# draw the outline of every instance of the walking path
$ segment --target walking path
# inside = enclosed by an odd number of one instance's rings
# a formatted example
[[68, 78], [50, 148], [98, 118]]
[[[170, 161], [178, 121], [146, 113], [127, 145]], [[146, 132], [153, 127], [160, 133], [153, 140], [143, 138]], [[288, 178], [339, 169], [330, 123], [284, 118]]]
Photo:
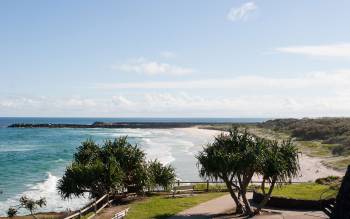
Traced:
[[[243, 217], [238, 216], [227, 213], [229, 212], [233, 212], [234, 208], [234, 203], [230, 195], [225, 195], [218, 198], [205, 202], [181, 212], [176, 215], [169, 218], [170, 219], [205, 219], [212, 218], [223, 219], [234, 218], [238, 219]], [[276, 214], [259, 215], [252, 218], [259, 219], [296, 219], [294, 218], [303, 219], [322, 219], [327, 218], [323, 212], [317, 211], [290, 211], [270, 209]]]
[[205, 202], [193, 207], [185, 210], [181, 212], [174, 216], [170, 217], [170, 219], [187, 218], [189, 217], [198, 219], [201, 218], [210, 218], [210, 216], [214, 215], [218, 215], [229, 211], [233, 209], [234, 207], [234, 203], [230, 195], [225, 195], [218, 198], [213, 199], [209, 201]]

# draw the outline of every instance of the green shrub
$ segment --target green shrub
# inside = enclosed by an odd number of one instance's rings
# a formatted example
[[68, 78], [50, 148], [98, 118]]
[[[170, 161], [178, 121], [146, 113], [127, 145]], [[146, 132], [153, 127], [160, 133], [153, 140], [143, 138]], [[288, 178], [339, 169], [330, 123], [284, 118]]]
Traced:
[[341, 177], [335, 176], [327, 176], [329, 177], [320, 178], [316, 179], [315, 182], [315, 183], [323, 185], [329, 185], [340, 184], [341, 182]]

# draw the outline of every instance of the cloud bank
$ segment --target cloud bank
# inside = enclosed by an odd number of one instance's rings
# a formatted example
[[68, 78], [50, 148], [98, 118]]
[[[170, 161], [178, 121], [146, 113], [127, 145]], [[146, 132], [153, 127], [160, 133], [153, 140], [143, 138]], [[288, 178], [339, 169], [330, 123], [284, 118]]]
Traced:
[[350, 43], [339, 43], [341, 44], [337, 44], [315, 45], [309, 45], [295, 46], [291, 46], [276, 48], [276, 51], [286, 53], [304, 55], [308, 56], [321, 57], [325, 57], [346, 58], [350, 58]]
[[350, 70], [341, 70], [330, 72], [314, 72], [294, 77], [263, 77], [252, 75], [220, 80], [211, 80], [152, 82], [105, 84], [100, 84], [93, 87], [97, 92], [103, 90], [111, 94], [101, 98], [83, 97], [77, 96], [69, 98], [47, 97], [4, 96], [0, 97], [0, 114], [4, 116], [20, 115], [25, 111], [25, 116], [39, 115], [44, 116], [94, 116], [117, 117], [125, 116], [178, 117], [277, 117], [334, 116], [350, 116]]
[[[138, 73], [149, 75], [184, 75], [194, 73], [195, 71], [194, 69], [182, 67], [180, 66], [174, 65], [167, 63], [155, 61], [150, 61], [144, 58], [137, 58], [139, 59], [134, 59], [129, 61], [126, 63], [112, 66], [112, 68], [123, 72]], [[169, 53], [165, 53], [164, 55], [168, 57], [172, 55]]]
[[250, 14], [255, 11], [258, 7], [257, 6], [254, 2], [248, 2], [238, 7], [234, 7], [230, 9], [227, 15], [227, 19], [231, 21], [233, 21], [244, 20], [248, 18], [249, 14]]

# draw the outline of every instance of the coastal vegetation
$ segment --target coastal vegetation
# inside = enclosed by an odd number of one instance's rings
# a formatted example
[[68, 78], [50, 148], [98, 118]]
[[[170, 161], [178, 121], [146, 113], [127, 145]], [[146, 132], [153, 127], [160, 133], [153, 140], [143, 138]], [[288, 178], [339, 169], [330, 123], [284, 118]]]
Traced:
[[254, 127], [249, 131], [258, 132], [264, 134], [268, 133], [272, 135], [279, 135], [285, 137], [290, 137], [294, 138], [297, 145], [302, 151], [310, 156], [320, 157], [324, 158], [322, 162], [324, 165], [340, 170], [345, 170], [350, 163], [350, 118], [321, 118], [313, 119], [306, 118], [302, 119], [281, 119], [269, 120]]
[[331, 117], [329, 118], [322, 118], [284, 119], [275, 119], [266, 121], [261, 123], [249, 124], [220, 124], [198, 125], [199, 128], [227, 131], [233, 127], [237, 127], [241, 130], [248, 129], [249, 132], [260, 137], [280, 141], [292, 138], [296, 146], [306, 155], [314, 157], [323, 157], [322, 163], [325, 165], [338, 170], [345, 170], [350, 163], [350, 118]]
[[350, 155], [350, 118], [327, 118], [309, 119], [306, 118], [302, 119], [280, 119], [270, 120], [258, 125], [261, 127], [272, 129], [272, 130], [287, 133], [301, 141], [319, 141], [328, 147], [330, 151], [333, 155]]
[[[237, 213], [242, 213], [246, 215], [251, 215], [258, 214], [263, 206], [265, 205], [270, 197], [275, 186], [278, 182], [285, 181], [297, 175], [299, 171], [298, 151], [296, 147], [290, 140], [281, 142], [269, 140], [252, 135], [246, 131], [241, 132], [237, 128], [229, 130], [228, 134], [223, 133], [216, 137], [213, 143], [206, 145], [203, 149], [196, 157], [198, 161], [199, 172], [202, 177], [208, 179], [220, 179], [224, 181], [236, 205], [236, 209]], [[254, 174], [262, 177], [261, 187], [264, 198], [255, 210], [252, 209], [246, 195], [248, 186]], [[265, 185], [268, 183], [270, 185], [267, 189]]]
[[161, 163], [156, 159], [156, 160], [148, 162], [148, 180], [149, 190], [152, 190], [158, 187], [159, 188], [160, 187], [164, 189], [162, 190], [168, 191], [171, 189], [171, 185], [173, 185], [176, 179], [175, 168], [170, 165], [164, 165]]
[[35, 219], [37, 219], [36, 215], [35, 214], [36, 210], [40, 207], [40, 208], [46, 206], [46, 200], [45, 198], [41, 198], [37, 200], [35, 200], [26, 196], [22, 196], [19, 200], [19, 202], [20, 204], [14, 207], [10, 207], [7, 212], [8, 216], [9, 217], [11, 218], [15, 216], [17, 213], [19, 209], [23, 208], [29, 211], [31, 216]]
[[132, 145], [127, 141], [127, 137], [120, 137], [113, 140], [106, 140], [103, 145], [96, 144], [93, 140], [89, 139], [85, 141], [78, 147], [77, 151], [74, 155], [74, 159], [71, 165], [67, 167], [62, 179], [59, 180], [58, 189], [63, 198], [69, 198], [73, 196], [82, 196], [87, 193], [93, 198], [97, 198], [102, 196], [107, 193], [122, 193], [123, 191], [141, 193], [147, 188], [152, 188], [158, 186], [169, 188], [175, 180], [175, 171], [173, 167], [169, 165], [165, 166], [156, 160], [147, 162], [145, 152], [136, 145]]

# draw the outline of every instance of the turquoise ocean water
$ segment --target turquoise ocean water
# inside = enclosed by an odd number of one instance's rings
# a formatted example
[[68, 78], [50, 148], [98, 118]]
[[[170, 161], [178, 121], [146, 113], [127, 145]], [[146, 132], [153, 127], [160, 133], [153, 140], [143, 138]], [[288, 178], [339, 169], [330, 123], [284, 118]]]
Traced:
[[131, 118], [116, 119], [104, 118], [5, 118], [0, 118], [0, 215], [4, 215], [9, 206], [16, 204], [19, 197], [24, 194], [35, 198], [46, 197], [48, 204], [44, 211], [60, 211], [79, 208], [89, 200], [82, 198], [63, 202], [57, 193], [56, 186], [57, 180], [61, 177], [66, 166], [70, 163], [75, 150], [84, 139], [91, 138], [102, 144], [104, 139], [127, 135], [130, 142], [136, 143], [146, 151], [148, 158], [152, 159], [157, 158], [164, 163], [170, 163], [174, 165], [180, 178], [184, 180], [199, 180], [194, 155], [200, 150], [202, 145], [210, 142], [217, 132], [205, 130], [187, 129], [49, 129], [45, 128], [35, 129], [28, 129], [6, 128], [9, 124], [22, 122], [27, 123], [61, 123], [90, 124], [96, 121], [109, 121], [114, 122], [121, 121], [130, 122], [134, 121], [145, 122], [149, 121], [164, 122], [259, 122], [264, 119], [187, 119]]

